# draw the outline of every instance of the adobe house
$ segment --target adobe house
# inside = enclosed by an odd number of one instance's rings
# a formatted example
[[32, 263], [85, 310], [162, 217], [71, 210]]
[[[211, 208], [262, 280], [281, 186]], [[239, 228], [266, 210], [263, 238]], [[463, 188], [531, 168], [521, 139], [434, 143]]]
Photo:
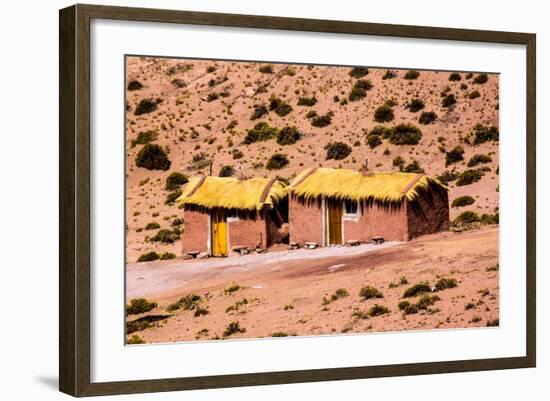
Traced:
[[406, 241], [421, 235], [448, 230], [449, 218], [448, 189], [436, 180], [423, 174], [407, 173], [365, 173], [345, 169], [313, 168], [304, 171], [293, 180], [289, 187], [289, 225], [290, 241], [299, 243], [314, 242], [321, 246], [341, 245], [349, 241], [369, 242], [376, 237], [381, 237], [385, 240]]
[[184, 228], [182, 236], [182, 253], [205, 252], [212, 256], [228, 256], [233, 248], [267, 248], [281, 239], [279, 230], [283, 224], [288, 222], [286, 185], [275, 179], [262, 178], [240, 179], [232, 177], [201, 176], [192, 178], [182, 189], [182, 194], [177, 201], [184, 210]]

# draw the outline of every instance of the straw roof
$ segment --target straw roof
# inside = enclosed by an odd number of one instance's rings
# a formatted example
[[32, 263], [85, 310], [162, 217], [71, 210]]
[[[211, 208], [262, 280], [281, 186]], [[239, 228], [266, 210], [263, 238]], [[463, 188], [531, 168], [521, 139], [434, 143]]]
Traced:
[[385, 173], [381, 172], [366, 174], [357, 171], [345, 169], [317, 168], [305, 170], [297, 176], [290, 185], [289, 191], [299, 198], [309, 200], [327, 197], [345, 200], [366, 201], [374, 201], [386, 203], [399, 203], [405, 198], [411, 201], [415, 200], [420, 194], [431, 187], [445, 191], [449, 190], [437, 180], [422, 174], [397, 172], [393, 173]]
[[262, 178], [254, 178], [242, 180], [232, 177], [212, 177], [214, 176], [202, 177], [191, 177], [189, 181], [182, 189], [182, 195], [176, 200], [182, 204], [207, 209], [217, 208], [238, 209], [249, 211], [259, 211], [266, 205], [269, 209], [279, 200], [285, 197], [287, 193], [286, 185], [280, 181], [274, 179]]

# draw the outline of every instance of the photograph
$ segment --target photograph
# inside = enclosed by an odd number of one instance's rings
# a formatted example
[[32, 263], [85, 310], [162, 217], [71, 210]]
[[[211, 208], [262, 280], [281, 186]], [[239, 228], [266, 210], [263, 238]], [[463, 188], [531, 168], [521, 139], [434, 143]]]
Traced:
[[490, 330], [499, 325], [499, 74], [491, 71], [440, 71], [398, 66], [362, 66], [283, 63], [259, 60], [231, 60], [125, 55], [124, 88], [125, 134], [125, 219], [125, 271], [125, 345], [331, 335], [336, 336], [413, 330], [474, 329]]

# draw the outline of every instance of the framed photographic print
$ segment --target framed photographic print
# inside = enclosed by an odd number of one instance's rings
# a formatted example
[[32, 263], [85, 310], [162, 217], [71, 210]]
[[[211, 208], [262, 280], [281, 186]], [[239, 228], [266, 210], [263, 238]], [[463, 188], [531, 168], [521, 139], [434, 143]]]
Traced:
[[147, 392], [531, 367], [535, 366], [535, 38], [534, 34], [82, 5], [60, 10], [60, 391], [76, 396]]

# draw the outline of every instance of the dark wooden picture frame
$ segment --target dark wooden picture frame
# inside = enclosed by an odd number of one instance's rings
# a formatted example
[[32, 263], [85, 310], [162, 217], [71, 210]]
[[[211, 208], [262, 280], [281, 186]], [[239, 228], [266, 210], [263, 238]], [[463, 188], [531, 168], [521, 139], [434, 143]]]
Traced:
[[[60, 235], [59, 239], [60, 265], [59, 387], [62, 392], [75, 396], [86, 396], [275, 384], [458, 372], [534, 367], [536, 363], [536, 251], [536, 127], [536, 57], [536, 34], [396, 25], [353, 22], [164, 10], [85, 5], [75, 5], [61, 10], [59, 16], [60, 38], [60, 95], [59, 112], [60, 132], [59, 201]], [[114, 382], [91, 383], [90, 374], [91, 353], [90, 348], [90, 174], [90, 21], [95, 18], [102, 19], [268, 29], [447, 40], [526, 45], [527, 97], [526, 112], [527, 151], [526, 282], [526, 356], [516, 357], [438, 362], [274, 372]]]

